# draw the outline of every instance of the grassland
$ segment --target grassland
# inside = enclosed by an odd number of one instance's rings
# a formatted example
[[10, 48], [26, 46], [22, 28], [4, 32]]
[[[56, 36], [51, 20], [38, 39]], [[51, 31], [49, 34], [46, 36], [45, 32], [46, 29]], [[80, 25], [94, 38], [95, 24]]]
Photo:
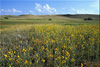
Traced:
[[[48, 16], [43, 16], [46, 18], [40, 18], [41, 16], [35, 17], [35, 19], [26, 18], [24, 18], [28, 16], [25, 16], [23, 19], [22, 15], [20, 18], [15, 16], [15, 18], [5, 19], [0, 19], [0, 59], [0, 67], [40, 67], [99, 67], [100, 65], [100, 51], [99, 28], [99, 20], [97, 19], [92, 20], [88, 21], [89, 20], [85, 21], [84, 20], [79, 18], [75, 19], [76, 18], [71, 18], [59, 16]], [[52, 18], [52, 20], [47, 20], [50, 18]], [[11, 15], [10, 17], [12, 17]]]

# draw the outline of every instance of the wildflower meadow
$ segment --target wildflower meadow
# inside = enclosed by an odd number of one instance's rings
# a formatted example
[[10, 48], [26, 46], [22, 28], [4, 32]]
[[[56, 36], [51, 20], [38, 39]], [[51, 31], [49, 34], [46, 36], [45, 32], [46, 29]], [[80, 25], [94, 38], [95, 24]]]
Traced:
[[70, 25], [52, 24], [36, 24], [32, 25], [28, 25], [30, 26], [24, 25], [23, 25], [17, 28], [12, 27], [1, 29], [0, 36], [0, 67], [98, 67], [100, 66], [99, 62], [100, 62], [100, 49], [99, 30], [99, 25], [93, 24], [95, 25], [85, 25], [87, 24], [81, 25]]

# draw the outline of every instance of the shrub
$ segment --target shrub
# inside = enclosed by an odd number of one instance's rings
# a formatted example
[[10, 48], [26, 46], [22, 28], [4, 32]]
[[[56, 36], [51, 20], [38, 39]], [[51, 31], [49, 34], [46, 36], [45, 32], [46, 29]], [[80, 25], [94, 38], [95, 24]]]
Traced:
[[84, 20], [94, 20], [92, 18], [88, 17], [89, 18], [84, 18]]
[[53, 19], [48, 19], [50, 21]]
[[4, 19], [8, 19], [8, 17], [4, 17]]
[[89, 20], [86, 18], [84, 18], [84, 20]]
[[93, 20], [93, 19], [89, 17], [88, 20]]

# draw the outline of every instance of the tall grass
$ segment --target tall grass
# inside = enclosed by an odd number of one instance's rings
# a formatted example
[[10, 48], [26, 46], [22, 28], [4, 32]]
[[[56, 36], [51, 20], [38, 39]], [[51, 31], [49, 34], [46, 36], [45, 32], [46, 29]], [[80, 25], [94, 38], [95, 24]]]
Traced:
[[[21, 26], [25, 29], [17, 31], [17, 30], [2, 31], [1, 33], [0, 40], [0, 67], [6, 67], [4, 66], [15, 67], [25, 67], [23, 66], [30, 67], [66, 67], [73, 67], [77, 66], [81, 67], [91, 65], [100, 67], [99, 66], [99, 61], [100, 57], [99, 51], [100, 53], [99, 46], [100, 48], [99, 41], [99, 25], [64, 25], [65, 26], [61, 25], [44, 24], [42, 25], [33, 25], [31, 28], [27, 29], [27, 26]], [[91, 63], [93, 64], [88, 64]]]

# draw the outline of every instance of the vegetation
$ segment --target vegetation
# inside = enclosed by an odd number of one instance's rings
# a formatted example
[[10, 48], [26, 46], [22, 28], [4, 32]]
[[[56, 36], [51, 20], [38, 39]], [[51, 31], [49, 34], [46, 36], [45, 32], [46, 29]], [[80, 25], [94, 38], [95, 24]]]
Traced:
[[84, 20], [88, 20], [88, 18], [84, 18]]
[[8, 19], [8, 17], [4, 17], [4, 19]]
[[88, 20], [93, 20], [93, 19], [89, 17]]
[[93, 19], [89, 17], [90, 18], [84, 18], [84, 20], [93, 20]]
[[57, 20], [55, 19], [51, 21], [45, 20], [19, 20], [7, 19], [9, 20], [3, 19], [5, 20], [0, 20], [1, 21], [0, 23], [2, 26], [2, 28], [0, 30], [1, 34], [0, 35], [0, 67], [7, 67], [5, 66], [14, 67], [47, 67], [69, 67], [84, 67], [82, 66], [91, 67], [98, 67], [100, 66], [99, 62], [100, 58], [99, 55], [100, 57], [99, 51], [100, 53], [99, 46], [100, 48], [99, 41], [99, 22], [98, 20], [86, 21], [85, 21], [81, 19], [70, 19], [64, 20], [66, 19]]
[[48, 19], [50, 21], [53, 19]]

